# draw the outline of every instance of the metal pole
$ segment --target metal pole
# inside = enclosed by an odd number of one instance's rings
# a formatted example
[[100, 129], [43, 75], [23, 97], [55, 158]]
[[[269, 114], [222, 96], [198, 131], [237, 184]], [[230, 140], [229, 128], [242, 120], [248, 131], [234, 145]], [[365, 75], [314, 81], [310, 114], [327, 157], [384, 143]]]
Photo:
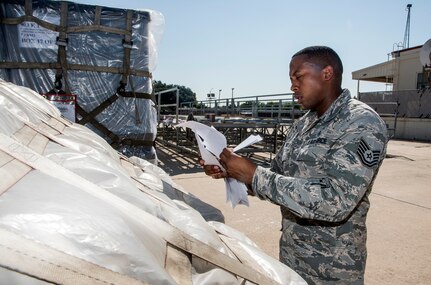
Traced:
[[234, 115], [234, 98], [233, 100], [234, 94], [234, 88], [231, 88], [232, 92], [232, 97], [231, 101], [232, 107], [232, 115]]
[[404, 49], [409, 48], [410, 29], [410, 10], [412, 6], [412, 4], [408, 4], [406, 8], [406, 9], [408, 12], [406, 24], [404, 37], [403, 46]]
[[279, 123], [281, 121], [282, 105], [283, 104], [282, 99], [279, 99], [278, 118]]
[[255, 103], [255, 111], [253, 113], [253, 117], [257, 118], [258, 116], [259, 100], [259, 96], [256, 96]]
[[160, 123], [160, 119], [161, 105], [161, 93], [159, 92], [155, 94], [158, 94], [158, 109], [157, 107], [158, 111], [158, 123]]
[[178, 120], [179, 112], [179, 90], [177, 87], [176, 92], [176, 124], [180, 123], [179, 122]]
[[360, 100], [359, 95], [360, 84], [360, 80], [358, 80], [357, 85], [357, 99]]
[[216, 108], [216, 115], [218, 115], [218, 111], [220, 102], [220, 97], [222, 89], [219, 89], [218, 101], [217, 99], [216, 104], [215, 106]]

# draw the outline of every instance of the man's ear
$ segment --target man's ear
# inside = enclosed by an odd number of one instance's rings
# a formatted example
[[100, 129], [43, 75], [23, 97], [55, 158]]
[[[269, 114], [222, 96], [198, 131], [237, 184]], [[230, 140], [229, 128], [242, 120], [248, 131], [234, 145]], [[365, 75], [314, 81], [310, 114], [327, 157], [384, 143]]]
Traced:
[[334, 70], [332, 66], [328, 65], [322, 69], [323, 79], [326, 80], [331, 80], [334, 76]]

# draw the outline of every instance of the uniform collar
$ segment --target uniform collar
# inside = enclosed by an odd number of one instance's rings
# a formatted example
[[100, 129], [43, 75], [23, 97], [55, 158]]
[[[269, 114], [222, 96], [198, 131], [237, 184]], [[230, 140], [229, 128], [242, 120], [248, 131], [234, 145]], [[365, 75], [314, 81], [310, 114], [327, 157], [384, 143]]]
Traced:
[[[339, 112], [340, 108], [344, 107], [351, 98], [351, 95], [349, 90], [344, 88], [342, 92], [331, 105], [319, 119], [320, 120], [326, 120], [330, 119]], [[308, 116], [312, 117], [316, 119], [317, 119], [317, 113], [314, 111], [309, 111], [309, 112]]]
[[350, 91], [347, 89], [343, 89], [342, 93], [336, 99], [326, 111], [320, 118], [317, 116], [317, 112], [313, 111], [309, 111], [304, 117], [304, 122], [307, 127], [306, 128], [307, 130], [311, 128], [319, 122], [325, 122], [332, 119], [334, 117], [340, 112], [340, 110], [346, 106], [351, 97]]
[[337, 98], [320, 118], [321, 121], [325, 121], [330, 120], [336, 115], [340, 112], [340, 110], [346, 106], [351, 97], [350, 91], [347, 89], [343, 89], [342, 93]]

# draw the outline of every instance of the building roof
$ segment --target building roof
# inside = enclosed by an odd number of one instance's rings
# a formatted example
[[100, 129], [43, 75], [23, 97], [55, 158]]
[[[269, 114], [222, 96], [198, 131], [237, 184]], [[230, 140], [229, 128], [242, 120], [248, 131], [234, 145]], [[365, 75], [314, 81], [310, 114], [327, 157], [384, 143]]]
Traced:
[[[393, 79], [395, 70], [395, 58], [387, 61], [352, 72], [352, 79], [359, 80], [388, 83], [393, 83]], [[417, 46], [396, 51], [393, 51], [391, 54], [393, 58], [399, 57], [401, 53], [412, 50], [418, 49], [422, 47], [422, 45]]]
[[394, 57], [399, 56], [400, 53], [405, 52], [412, 50], [415, 50], [420, 48], [424, 45], [417, 45], [419, 46], [411, 47], [395, 51], [394, 51], [390, 54]]
[[352, 72], [352, 79], [370, 81], [376, 82], [391, 83], [393, 82], [393, 78], [394, 70], [395, 63], [393, 59], [388, 61], [381, 63]]

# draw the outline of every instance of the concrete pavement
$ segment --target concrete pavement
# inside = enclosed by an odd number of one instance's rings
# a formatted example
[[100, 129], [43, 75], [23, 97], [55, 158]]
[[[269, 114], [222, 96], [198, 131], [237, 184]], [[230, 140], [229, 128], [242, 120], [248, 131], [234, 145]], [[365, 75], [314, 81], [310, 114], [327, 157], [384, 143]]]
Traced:
[[[384, 161], [374, 185], [370, 198], [371, 204], [367, 222], [368, 230], [368, 255], [365, 284], [431, 284], [431, 143], [426, 143], [391, 140], [388, 146], [388, 156]], [[280, 236], [280, 224], [281, 218], [279, 207], [266, 201], [262, 201], [254, 197], [250, 197], [250, 207], [238, 206], [234, 209], [225, 202], [225, 193], [223, 181], [212, 179], [206, 176], [196, 162], [198, 158], [185, 155], [159, 146], [158, 153], [161, 167], [172, 176], [174, 181], [202, 200], [220, 209], [223, 213], [227, 224], [239, 230], [255, 241], [262, 250], [273, 257], [278, 258], [278, 240]]]

